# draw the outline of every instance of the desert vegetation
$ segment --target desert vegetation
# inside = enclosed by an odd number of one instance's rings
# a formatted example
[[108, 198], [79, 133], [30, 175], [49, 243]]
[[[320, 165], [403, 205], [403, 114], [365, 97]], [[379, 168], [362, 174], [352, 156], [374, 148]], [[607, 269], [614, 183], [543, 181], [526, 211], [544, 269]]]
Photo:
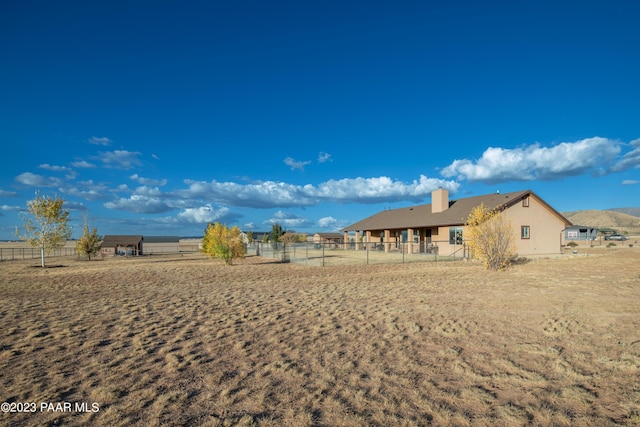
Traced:
[[276, 263], [257, 257], [246, 257], [229, 266], [200, 254], [83, 260], [56, 257], [47, 268], [36, 268], [38, 260], [0, 262], [0, 397], [7, 402], [87, 402], [86, 408], [99, 410], [61, 412], [45, 410], [28, 413], [0, 413], [0, 425], [128, 426], [132, 425], [353, 426], [425, 425], [452, 426], [497, 425], [611, 426], [640, 424], [640, 248], [589, 248], [557, 258], [532, 260], [499, 272], [487, 271], [479, 262], [463, 262], [315, 267]]

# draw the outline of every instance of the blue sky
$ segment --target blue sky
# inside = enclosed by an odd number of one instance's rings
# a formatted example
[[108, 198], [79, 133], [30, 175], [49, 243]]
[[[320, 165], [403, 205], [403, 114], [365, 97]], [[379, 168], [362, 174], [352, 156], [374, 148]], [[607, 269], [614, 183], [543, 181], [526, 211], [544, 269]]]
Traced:
[[640, 206], [640, 2], [558, 2], [302, 1], [180, 2], [154, 0], [129, 2], [5, 2], [0, 9], [0, 239], [11, 239], [27, 201], [39, 192], [64, 197], [73, 217], [74, 237], [81, 234], [83, 216], [102, 234], [201, 235], [208, 222], [219, 221], [248, 230], [269, 230], [274, 222], [301, 232], [334, 231], [381, 210], [430, 202], [430, 191], [441, 186], [450, 190], [451, 198], [531, 189], [560, 211]]

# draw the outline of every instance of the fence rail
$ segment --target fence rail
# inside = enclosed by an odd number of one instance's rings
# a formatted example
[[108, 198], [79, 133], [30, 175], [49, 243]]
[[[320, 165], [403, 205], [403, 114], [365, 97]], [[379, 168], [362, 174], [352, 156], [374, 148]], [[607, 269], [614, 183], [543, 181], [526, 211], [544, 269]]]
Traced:
[[386, 244], [382, 243], [358, 243], [350, 242], [346, 244], [338, 242], [322, 243], [298, 243], [292, 244], [255, 242], [247, 246], [247, 255], [256, 255], [281, 261], [313, 266], [321, 266], [355, 264], [370, 264], [403, 263], [451, 261], [460, 260], [469, 257], [469, 247], [464, 244], [458, 245], [449, 253], [442, 253], [437, 241], [424, 246], [416, 243], [390, 243]]

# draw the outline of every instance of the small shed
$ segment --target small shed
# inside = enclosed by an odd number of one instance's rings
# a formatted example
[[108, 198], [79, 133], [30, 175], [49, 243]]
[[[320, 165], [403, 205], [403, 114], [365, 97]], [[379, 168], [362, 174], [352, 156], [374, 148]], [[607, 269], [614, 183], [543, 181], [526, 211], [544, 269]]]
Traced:
[[590, 226], [573, 225], [564, 229], [564, 238], [565, 242], [578, 241], [592, 241], [596, 240], [598, 229]]
[[101, 246], [101, 251], [102, 255], [110, 255], [114, 256], [118, 255], [125, 256], [135, 256], [142, 255], [143, 245], [143, 235], [106, 235], [103, 240]]

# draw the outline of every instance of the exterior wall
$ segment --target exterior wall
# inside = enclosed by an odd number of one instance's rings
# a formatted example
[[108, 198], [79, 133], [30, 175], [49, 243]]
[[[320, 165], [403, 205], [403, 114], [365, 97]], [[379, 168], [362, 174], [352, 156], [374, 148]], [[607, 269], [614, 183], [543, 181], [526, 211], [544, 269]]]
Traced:
[[109, 256], [114, 256], [115, 254], [115, 248], [113, 247], [101, 247], [100, 251], [102, 255]]
[[143, 243], [143, 253], [147, 255], [153, 254], [166, 253], [175, 253], [180, 252], [180, 246], [178, 242], [170, 242], [148, 243]]
[[[564, 222], [559, 218], [538, 199], [532, 195], [529, 195], [529, 207], [524, 207], [522, 202], [515, 204], [505, 212], [506, 217], [510, 220], [514, 231], [517, 254], [523, 256], [530, 255], [557, 254], [561, 253], [561, 240], [563, 231], [566, 226]], [[530, 235], [529, 239], [525, 239], [521, 238], [521, 226], [530, 226]]]

